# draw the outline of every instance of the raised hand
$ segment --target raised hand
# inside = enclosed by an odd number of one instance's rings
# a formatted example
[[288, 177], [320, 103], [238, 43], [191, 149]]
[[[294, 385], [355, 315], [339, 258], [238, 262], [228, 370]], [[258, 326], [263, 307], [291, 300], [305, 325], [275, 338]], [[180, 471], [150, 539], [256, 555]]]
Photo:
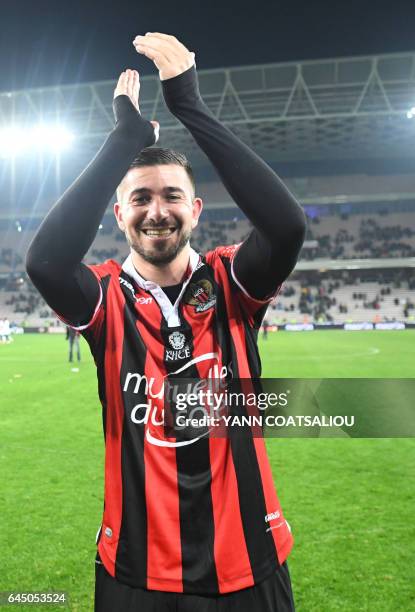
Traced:
[[187, 70], [195, 64], [195, 54], [191, 52], [179, 41], [173, 36], [156, 32], [154, 33], [148, 33], [144, 36], [137, 36], [133, 41], [136, 51], [152, 60], [159, 71], [160, 80], [166, 80], [179, 75]]
[[114, 91], [114, 99], [120, 95], [127, 95], [139, 113], [140, 112], [139, 105], [139, 94], [140, 86], [139, 73], [135, 70], [128, 69], [120, 74], [117, 85]]
[[[139, 97], [140, 85], [139, 74], [136, 70], [128, 69], [121, 73], [114, 91], [114, 102], [117, 97], [123, 95], [127, 96], [135, 109], [141, 115], [139, 107]], [[127, 108], [128, 103], [125, 105], [118, 103], [114, 103], [114, 110], [117, 121], [121, 120], [124, 118], [131, 117], [131, 107]], [[155, 142], [158, 142], [160, 126], [157, 121], [150, 121], [154, 128]]]

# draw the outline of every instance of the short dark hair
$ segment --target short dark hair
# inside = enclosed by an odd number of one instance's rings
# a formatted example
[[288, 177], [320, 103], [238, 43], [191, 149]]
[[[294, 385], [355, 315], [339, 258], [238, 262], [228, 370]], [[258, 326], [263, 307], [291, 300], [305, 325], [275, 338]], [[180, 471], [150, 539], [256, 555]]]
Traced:
[[184, 168], [189, 178], [193, 189], [193, 193], [195, 193], [195, 181], [192, 167], [189, 161], [184, 154], [175, 151], [171, 149], [156, 147], [149, 147], [142, 150], [129, 166], [127, 173], [132, 169], [140, 167], [162, 165], [178, 165]]

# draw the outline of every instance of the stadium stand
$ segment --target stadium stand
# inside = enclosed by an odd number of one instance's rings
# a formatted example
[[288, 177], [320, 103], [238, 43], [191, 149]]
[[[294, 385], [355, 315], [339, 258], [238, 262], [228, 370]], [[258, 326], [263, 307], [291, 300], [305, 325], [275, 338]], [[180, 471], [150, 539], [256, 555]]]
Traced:
[[313, 275], [308, 274], [303, 281], [297, 280], [291, 280], [285, 283], [280, 293], [271, 305], [267, 313], [267, 319], [270, 324], [281, 324], [291, 322], [306, 322], [313, 321], [323, 323], [328, 322], [339, 323], [368, 321], [373, 322], [386, 321], [415, 321], [415, 281], [401, 273], [401, 280], [390, 280], [372, 281], [370, 277], [361, 279], [356, 273], [344, 272], [340, 278], [326, 274], [323, 280], [318, 272]]
[[309, 219], [307, 242], [301, 256], [310, 260], [321, 257], [340, 258], [366, 258], [399, 257], [415, 257], [415, 229], [410, 228], [413, 223], [413, 212], [405, 213], [379, 213], [376, 217], [364, 215], [348, 215], [320, 217]]
[[[317, 270], [295, 271], [268, 309], [267, 317], [268, 323], [278, 325], [295, 322], [341, 323], [363, 321], [415, 321], [415, 279], [411, 268], [372, 269], [366, 270], [347, 270], [321, 272]], [[299, 261], [323, 261], [361, 258], [371, 260], [414, 257], [415, 253], [415, 231], [412, 227], [413, 212], [381, 209], [375, 214], [363, 214], [357, 207], [349, 214], [327, 214], [327, 209], [321, 206], [317, 214], [315, 209], [309, 210], [307, 239]], [[19, 325], [34, 326], [48, 326], [56, 323], [56, 318], [32, 286], [24, 271], [24, 257], [37, 223], [23, 220], [18, 223], [19, 232], [15, 224], [3, 224], [0, 233], [2, 247], [0, 253], [0, 313]], [[205, 252], [220, 244], [240, 243], [250, 232], [249, 224], [234, 207], [226, 207], [206, 209], [206, 215], [193, 234], [192, 243], [197, 250]], [[106, 215], [95, 240], [85, 259], [86, 263], [98, 263], [111, 258], [122, 261], [129, 252], [124, 236], [118, 229], [112, 215]]]

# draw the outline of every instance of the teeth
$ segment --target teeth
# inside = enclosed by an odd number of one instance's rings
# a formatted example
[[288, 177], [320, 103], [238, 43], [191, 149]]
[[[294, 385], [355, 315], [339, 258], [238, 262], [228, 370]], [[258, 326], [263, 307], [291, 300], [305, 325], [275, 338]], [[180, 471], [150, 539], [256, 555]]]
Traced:
[[172, 233], [173, 230], [169, 228], [167, 229], [159, 230], [151, 229], [153, 230], [147, 229], [149, 230], [143, 230], [146, 235], [153, 236], [166, 236]]

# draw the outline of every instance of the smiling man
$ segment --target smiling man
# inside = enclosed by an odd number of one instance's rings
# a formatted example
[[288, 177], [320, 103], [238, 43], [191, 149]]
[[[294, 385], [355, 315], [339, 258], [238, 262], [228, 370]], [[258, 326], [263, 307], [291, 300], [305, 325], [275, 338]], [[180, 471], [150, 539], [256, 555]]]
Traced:
[[[114, 93], [115, 126], [95, 158], [50, 211], [33, 240], [27, 256], [27, 272], [48, 303], [66, 323], [83, 332], [96, 362], [106, 444], [104, 513], [97, 541], [95, 608], [97, 612], [167, 611], [192, 612], [228, 611], [249, 612], [292, 611], [294, 607], [286, 560], [293, 543], [277, 497], [263, 439], [243, 436], [214, 437], [204, 436], [184, 441], [167, 434], [163, 426], [165, 384], [169, 377], [191, 379], [216, 378], [255, 378], [261, 374], [256, 344], [258, 331], [267, 306], [293, 268], [305, 236], [304, 213], [276, 174], [253, 152], [211, 114], [200, 96], [193, 55], [176, 38], [156, 32], [135, 38], [136, 51], [152, 60], [158, 69], [165, 101], [170, 111], [185, 125], [216, 169], [230, 195], [252, 223], [253, 229], [243, 244], [218, 247], [202, 256], [192, 249], [189, 239], [202, 211], [202, 200], [196, 196], [192, 169], [183, 154], [154, 147], [160, 126], [143, 118], [139, 110], [139, 76], [133, 69], [122, 73]], [[81, 262], [93, 241], [113, 191], [118, 190], [114, 213], [130, 247], [130, 256], [121, 264], [112, 260], [92, 267]]]
[[[165, 265], [175, 261], [175, 266], [179, 271], [177, 282], [181, 281], [180, 271], [189, 261], [189, 242], [192, 231], [196, 226], [202, 209], [202, 200], [195, 197], [195, 186], [192, 170], [185, 157], [172, 151], [156, 149], [149, 149], [133, 162], [128, 173], [117, 190], [118, 202], [113, 206], [119, 228], [124, 232], [135, 262], [144, 271], [143, 266], [147, 266], [149, 272], [160, 274]], [[148, 264], [155, 264], [156, 270], [150, 269]]]

